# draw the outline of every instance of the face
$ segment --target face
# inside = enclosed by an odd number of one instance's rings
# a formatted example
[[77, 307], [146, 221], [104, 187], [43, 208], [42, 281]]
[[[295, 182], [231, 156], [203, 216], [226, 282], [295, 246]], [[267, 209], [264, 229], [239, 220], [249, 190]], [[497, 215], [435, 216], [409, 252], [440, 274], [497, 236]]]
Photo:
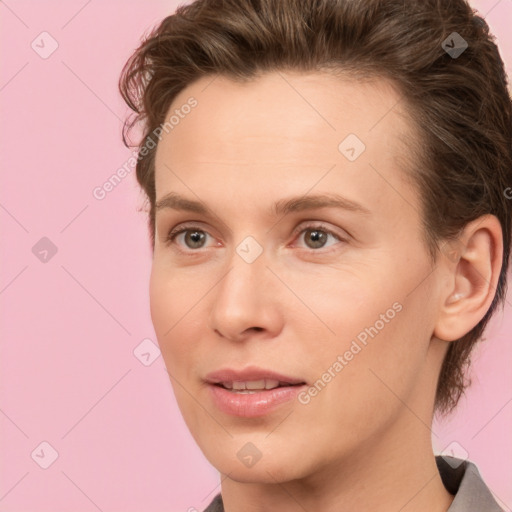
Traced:
[[[270, 482], [304, 479], [372, 452], [384, 455], [409, 439], [428, 438], [436, 381], [443, 353], [432, 341], [440, 284], [423, 241], [418, 194], [399, 165], [408, 149], [402, 142], [413, 127], [400, 112], [397, 93], [385, 80], [363, 83], [324, 74], [272, 73], [244, 85], [225, 78], [203, 78], [182, 91], [171, 107], [169, 115], [194, 98], [197, 102], [159, 142], [156, 157], [156, 233], [150, 288], [151, 317], [180, 410], [196, 442], [214, 467], [234, 480], [249, 482]], [[270, 388], [265, 390], [229, 390], [225, 387]]]

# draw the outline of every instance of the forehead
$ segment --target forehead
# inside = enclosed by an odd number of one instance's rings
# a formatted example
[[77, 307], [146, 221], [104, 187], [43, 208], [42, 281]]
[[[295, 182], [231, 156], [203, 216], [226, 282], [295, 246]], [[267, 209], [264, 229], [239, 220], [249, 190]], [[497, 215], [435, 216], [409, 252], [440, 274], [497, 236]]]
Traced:
[[[155, 164], [157, 197], [174, 185], [180, 186], [177, 176], [169, 171], [184, 172], [196, 187], [205, 180], [228, 178], [233, 185], [242, 187], [253, 186], [256, 191], [261, 181], [294, 180], [302, 189], [312, 185], [308, 169], [316, 176], [334, 166], [349, 180], [351, 176], [388, 171], [399, 168], [407, 158], [406, 138], [413, 135], [413, 126], [406, 114], [401, 95], [391, 82], [382, 78], [363, 80], [324, 73], [273, 72], [244, 83], [236, 82], [224, 76], [209, 76], [201, 78], [180, 92], [169, 109], [166, 119], [174, 115], [172, 129], [163, 133], [157, 149]], [[196, 103], [194, 108], [183, 108], [192, 98]]]

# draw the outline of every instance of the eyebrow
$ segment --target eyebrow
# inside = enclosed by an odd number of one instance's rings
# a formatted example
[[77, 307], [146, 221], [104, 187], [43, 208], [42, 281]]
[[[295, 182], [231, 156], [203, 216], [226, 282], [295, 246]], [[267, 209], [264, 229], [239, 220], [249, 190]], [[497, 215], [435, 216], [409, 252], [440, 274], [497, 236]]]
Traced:
[[[271, 213], [275, 215], [285, 215], [289, 213], [322, 208], [336, 208], [367, 215], [371, 214], [370, 210], [358, 203], [334, 193], [327, 194], [318, 194], [279, 200], [271, 207]], [[155, 203], [155, 212], [166, 209], [170, 209], [189, 212], [207, 216], [209, 215], [210, 211], [204, 204], [198, 201], [188, 199], [174, 192], [170, 192]]]

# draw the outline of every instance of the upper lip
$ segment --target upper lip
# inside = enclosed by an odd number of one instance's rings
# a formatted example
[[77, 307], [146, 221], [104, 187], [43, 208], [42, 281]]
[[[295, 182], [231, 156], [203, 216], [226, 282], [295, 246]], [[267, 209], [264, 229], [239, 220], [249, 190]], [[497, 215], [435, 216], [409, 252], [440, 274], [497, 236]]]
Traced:
[[239, 370], [228, 368], [223, 368], [207, 374], [205, 378], [206, 382], [213, 384], [228, 382], [243, 381], [241, 382], [264, 380], [262, 379], [275, 380], [280, 382], [294, 385], [295, 384], [303, 384], [306, 382], [302, 379], [281, 374], [270, 370], [252, 366]]

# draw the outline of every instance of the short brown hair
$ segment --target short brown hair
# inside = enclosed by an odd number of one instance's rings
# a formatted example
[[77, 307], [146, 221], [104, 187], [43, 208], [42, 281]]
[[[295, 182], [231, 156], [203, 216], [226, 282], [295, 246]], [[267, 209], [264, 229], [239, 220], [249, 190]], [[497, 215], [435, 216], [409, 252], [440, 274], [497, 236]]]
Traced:
[[[122, 97], [136, 114], [124, 124], [123, 139], [128, 146], [126, 134], [138, 121], [145, 127], [140, 149], [151, 140], [153, 149], [139, 156], [136, 167], [137, 179], [149, 200], [149, 228], [153, 250], [155, 239], [155, 207], [154, 130], [164, 123], [170, 105], [180, 91], [202, 76], [219, 74], [240, 81], [252, 80], [262, 73], [281, 70], [314, 71], [329, 70], [390, 79], [402, 94], [415, 127], [421, 135], [410, 148], [416, 164], [411, 176], [420, 191], [425, 238], [434, 264], [445, 243], [454, 240], [467, 223], [485, 214], [494, 214], [501, 223], [504, 241], [503, 263], [494, 299], [484, 318], [466, 335], [451, 343], [442, 366], [438, 383], [435, 405], [438, 411], [447, 413], [454, 408], [469, 382], [466, 371], [474, 344], [481, 338], [488, 320], [505, 297], [511, 233], [510, 203], [505, 192], [512, 183], [512, 103], [503, 62], [487, 24], [465, 0], [281, 0], [198, 0], [188, 5], [180, 5], [174, 14], [165, 18], [146, 38], [124, 66], [119, 85]], [[464, 41], [468, 46], [461, 54], [452, 52], [464, 48]]]

